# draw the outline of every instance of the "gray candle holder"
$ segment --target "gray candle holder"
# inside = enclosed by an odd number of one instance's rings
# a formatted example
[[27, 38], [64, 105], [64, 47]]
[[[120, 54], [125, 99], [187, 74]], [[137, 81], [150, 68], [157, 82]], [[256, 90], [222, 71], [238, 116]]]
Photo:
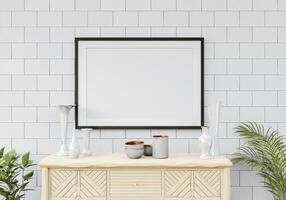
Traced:
[[161, 159], [168, 158], [169, 153], [168, 136], [160, 135], [154, 135], [153, 138], [153, 142], [152, 157], [156, 159]]

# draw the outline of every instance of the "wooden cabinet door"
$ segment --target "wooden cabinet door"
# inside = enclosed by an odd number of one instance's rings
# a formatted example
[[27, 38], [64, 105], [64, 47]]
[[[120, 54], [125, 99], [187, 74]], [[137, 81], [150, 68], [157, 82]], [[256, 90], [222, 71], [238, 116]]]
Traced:
[[164, 182], [165, 198], [168, 199], [186, 199], [192, 196], [191, 174], [191, 172], [186, 170], [165, 170], [164, 177]]
[[79, 194], [80, 200], [97, 200], [106, 199], [106, 188], [107, 182], [106, 171], [88, 170], [83, 170], [79, 171]]
[[221, 198], [221, 182], [222, 174], [221, 170], [197, 170], [192, 172], [193, 175], [192, 180], [193, 190], [193, 194], [194, 200], [220, 200]]
[[180, 200], [221, 200], [221, 170], [214, 169], [216, 170], [165, 170], [164, 175], [164, 181], [165, 199]]
[[52, 200], [101, 200], [106, 199], [106, 171], [98, 170], [75, 170], [61, 169], [50, 169], [49, 172], [49, 199]]
[[73, 170], [57, 170], [51, 169], [53, 170], [49, 170], [49, 199], [52, 200], [66, 200], [68, 199], [72, 200], [76, 200], [77, 199], [78, 191], [78, 175], [77, 171]]

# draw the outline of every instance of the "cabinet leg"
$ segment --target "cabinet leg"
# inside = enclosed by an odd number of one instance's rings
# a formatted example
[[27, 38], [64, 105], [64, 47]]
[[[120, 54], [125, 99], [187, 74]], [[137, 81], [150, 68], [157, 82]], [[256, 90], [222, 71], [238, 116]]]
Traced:
[[230, 200], [231, 198], [231, 188], [230, 184], [231, 186], [230, 175], [230, 169], [228, 168], [224, 168], [223, 171], [222, 189], [222, 200]]
[[48, 199], [49, 197], [49, 186], [48, 182], [49, 184], [48, 175], [48, 168], [43, 168], [42, 171], [42, 185], [41, 196], [41, 200], [50, 200]]

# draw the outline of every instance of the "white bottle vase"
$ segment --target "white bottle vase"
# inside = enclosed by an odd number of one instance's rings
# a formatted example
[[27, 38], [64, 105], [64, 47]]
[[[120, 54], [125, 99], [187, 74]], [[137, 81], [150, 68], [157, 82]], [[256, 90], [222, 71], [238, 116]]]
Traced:
[[69, 113], [73, 106], [75, 105], [58, 105], [57, 108], [59, 112], [60, 116], [60, 126], [61, 140], [61, 144], [59, 152], [56, 154], [59, 156], [68, 156], [69, 154], [67, 142], [67, 135], [68, 119]]
[[214, 156], [220, 155], [220, 151], [219, 136], [218, 138], [219, 132], [219, 128], [220, 110], [220, 105], [221, 105], [220, 101], [208, 106], [209, 125], [209, 132], [211, 136], [212, 134], [212, 148], [211, 155]]
[[212, 137], [207, 133], [209, 132], [207, 127], [202, 127], [202, 134], [199, 138], [199, 141], [201, 152], [200, 158], [203, 159], [210, 159], [212, 156], [211, 157], [212, 141]]
[[77, 136], [77, 132], [75, 129], [72, 136], [72, 138], [69, 148], [69, 155], [73, 158], [78, 158], [80, 153], [80, 147]]
[[92, 130], [92, 129], [87, 128], [85, 129], [81, 129], [82, 133], [83, 141], [83, 147], [81, 155], [84, 156], [91, 156], [92, 154], [90, 148], [90, 134]]

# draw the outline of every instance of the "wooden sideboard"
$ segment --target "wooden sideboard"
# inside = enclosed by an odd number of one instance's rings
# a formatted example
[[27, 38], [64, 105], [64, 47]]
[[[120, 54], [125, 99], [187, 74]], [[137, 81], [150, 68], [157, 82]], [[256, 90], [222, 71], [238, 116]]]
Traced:
[[110, 155], [96, 156], [76, 159], [72, 159], [67, 157], [49, 156], [40, 161], [39, 165], [42, 167], [42, 200], [230, 200], [230, 168], [232, 164], [227, 158], [220, 156], [210, 160], [202, 160], [196, 155], [173, 155], [166, 159], [153, 159], [150, 157], [145, 157], [141, 159], [128, 159], [124, 154], [114, 154]]

